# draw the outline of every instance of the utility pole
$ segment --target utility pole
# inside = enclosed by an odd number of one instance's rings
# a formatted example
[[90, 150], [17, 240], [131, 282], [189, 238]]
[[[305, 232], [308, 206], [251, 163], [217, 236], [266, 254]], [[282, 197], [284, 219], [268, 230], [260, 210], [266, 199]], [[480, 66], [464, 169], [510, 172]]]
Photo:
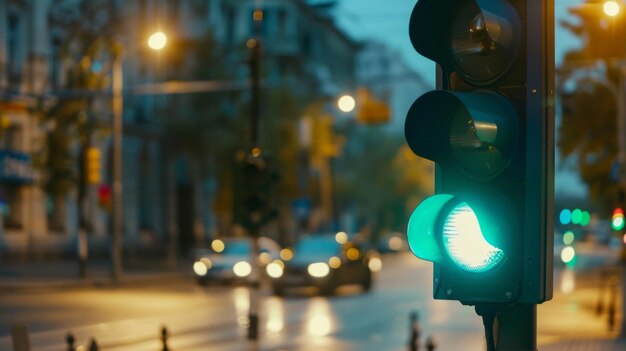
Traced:
[[114, 283], [118, 283], [122, 276], [122, 246], [121, 246], [123, 227], [123, 220], [122, 216], [123, 210], [122, 185], [123, 167], [122, 153], [123, 93], [123, 60], [121, 44], [118, 45], [113, 61], [113, 75], [112, 79], [113, 91], [113, 121], [112, 125], [113, 137], [113, 209], [113, 231], [111, 241], [111, 277]]
[[[253, 14], [255, 37], [247, 41], [247, 46], [250, 50], [249, 67], [250, 71], [251, 89], [250, 124], [250, 151], [247, 158], [259, 157], [261, 153], [259, 146], [260, 93], [260, 67], [261, 55], [260, 28], [263, 18], [263, 10], [256, 8]], [[259, 303], [261, 279], [261, 271], [257, 257], [260, 251], [258, 241], [260, 226], [254, 223], [249, 226], [249, 234], [251, 238], [251, 262], [253, 282], [250, 290], [249, 319], [248, 332], [247, 339], [253, 341], [258, 341], [259, 327]], [[249, 210], [248, 217], [253, 217], [253, 211]], [[251, 183], [246, 185], [251, 188]]]

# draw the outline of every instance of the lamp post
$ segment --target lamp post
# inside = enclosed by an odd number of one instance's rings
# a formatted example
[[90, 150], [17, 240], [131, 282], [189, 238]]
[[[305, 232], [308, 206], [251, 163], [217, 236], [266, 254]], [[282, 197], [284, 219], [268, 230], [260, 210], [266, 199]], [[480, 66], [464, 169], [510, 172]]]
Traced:
[[[122, 266], [123, 206], [123, 138], [123, 46], [118, 41], [114, 48], [112, 72], [112, 105], [113, 119], [112, 123], [113, 145], [113, 184], [112, 188], [113, 202], [113, 230], [111, 244], [111, 277], [113, 282], [117, 283], [122, 277]], [[167, 36], [161, 31], [153, 33], [148, 40], [148, 46], [154, 50], [160, 50], [164, 48], [167, 42]]]

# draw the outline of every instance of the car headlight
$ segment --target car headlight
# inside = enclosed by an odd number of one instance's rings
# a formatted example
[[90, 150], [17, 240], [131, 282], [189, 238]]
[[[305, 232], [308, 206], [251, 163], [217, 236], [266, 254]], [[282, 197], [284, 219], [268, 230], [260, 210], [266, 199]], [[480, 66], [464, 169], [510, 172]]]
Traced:
[[340, 258], [336, 256], [334, 256], [329, 259], [328, 264], [331, 268], [336, 269], [340, 267], [342, 263]]
[[241, 261], [236, 263], [233, 267], [233, 271], [236, 276], [241, 277], [246, 277], [251, 274], [252, 270], [251, 264], [245, 261]]
[[402, 249], [403, 245], [402, 239], [396, 236], [392, 236], [394, 237], [389, 238], [388, 242], [388, 246], [391, 250], [398, 251]]
[[269, 276], [273, 278], [280, 278], [283, 274], [284, 269], [282, 265], [275, 261], [270, 263], [266, 266], [266, 271]]
[[368, 268], [373, 272], [379, 272], [382, 268], [382, 261], [380, 257], [374, 256], [375, 257], [371, 257], [368, 262]]
[[208, 272], [209, 267], [203, 262], [201, 261], [196, 261], [193, 265], [193, 270], [196, 275], [201, 276], [205, 276]]
[[321, 278], [326, 276], [329, 274], [330, 270], [329, 265], [323, 262], [316, 262], [318, 263], [313, 263], [308, 266], [307, 270], [310, 276], [317, 278]]

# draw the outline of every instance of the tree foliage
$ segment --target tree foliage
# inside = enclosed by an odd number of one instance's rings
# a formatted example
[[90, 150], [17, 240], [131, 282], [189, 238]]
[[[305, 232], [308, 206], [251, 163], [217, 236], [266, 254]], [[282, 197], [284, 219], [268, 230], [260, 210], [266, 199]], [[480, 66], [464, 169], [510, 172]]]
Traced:
[[583, 4], [572, 8], [570, 12], [576, 20], [563, 22], [560, 24], [580, 39], [583, 45], [579, 48], [567, 52], [558, 73], [558, 80], [563, 109], [562, 118], [558, 127], [557, 147], [564, 158], [570, 157], [576, 160], [576, 169], [587, 186], [591, 200], [597, 204], [599, 209], [605, 210], [614, 205], [619, 187], [612, 173], [618, 155], [617, 128], [618, 109], [616, 100], [618, 92], [620, 66], [624, 56], [626, 28], [622, 18], [613, 19], [605, 16], [602, 9], [603, 1], [589, 0]]
[[115, 48], [113, 33], [115, 26], [115, 17], [110, 15], [111, 3], [103, 0], [95, 1], [56, 1], [49, 19], [51, 27], [59, 34], [58, 60], [61, 64], [58, 69], [65, 73], [62, 78], [60, 87], [52, 91], [55, 98], [50, 101], [42, 101], [38, 110], [42, 125], [46, 127], [47, 131], [41, 152], [35, 157], [35, 162], [43, 176], [44, 187], [48, 193], [54, 197], [61, 197], [74, 188], [80, 181], [82, 169], [78, 165], [81, 152], [77, 153], [75, 147], [86, 145], [89, 134], [88, 117], [95, 94], [104, 91], [110, 84], [108, 67]]
[[433, 163], [414, 155], [406, 145], [403, 136], [385, 132], [379, 128], [370, 126], [357, 126], [348, 136], [348, 140], [344, 155], [338, 162], [342, 165], [338, 171], [337, 189], [342, 205], [354, 208], [363, 225], [369, 225], [374, 234], [384, 229], [391, 230], [400, 230], [404, 228], [407, 216], [421, 200], [433, 192]]

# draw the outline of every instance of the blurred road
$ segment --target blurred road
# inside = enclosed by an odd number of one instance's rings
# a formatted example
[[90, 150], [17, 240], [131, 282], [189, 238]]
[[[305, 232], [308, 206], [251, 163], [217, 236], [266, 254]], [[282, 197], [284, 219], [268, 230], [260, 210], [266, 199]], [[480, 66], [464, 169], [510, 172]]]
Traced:
[[[271, 296], [267, 288], [262, 302], [260, 347], [256, 348], [245, 342], [248, 304], [248, 289], [244, 287], [199, 287], [190, 279], [172, 278], [165, 284], [149, 284], [124, 288], [88, 288], [15, 293], [5, 292], [0, 295], [0, 350], [11, 350], [10, 325], [21, 322], [29, 326], [33, 351], [63, 350], [66, 331], [72, 330], [79, 344], [85, 344], [94, 336], [102, 349], [111, 351], [160, 350], [159, 329], [166, 324], [171, 335], [167, 344], [172, 351], [193, 350], [357, 350], [361, 351], [406, 350], [409, 333], [409, 312], [419, 311], [422, 340], [429, 335], [434, 335], [440, 351], [484, 350], [482, 323], [470, 307], [465, 307], [456, 302], [436, 301], [432, 299], [431, 265], [406, 254], [384, 256], [384, 266], [372, 292], [363, 295], [357, 287], [347, 287], [332, 297], [318, 297], [305, 289], [285, 298]], [[558, 274], [559, 280], [574, 279], [565, 283], [566, 289], [561, 292], [561, 282], [555, 284], [555, 300], [539, 307], [539, 344], [553, 343], [572, 338], [607, 338], [613, 336], [607, 331], [605, 319], [594, 316], [597, 289], [591, 280], [584, 280], [576, 287], [576, 278], [570, 273]]]

